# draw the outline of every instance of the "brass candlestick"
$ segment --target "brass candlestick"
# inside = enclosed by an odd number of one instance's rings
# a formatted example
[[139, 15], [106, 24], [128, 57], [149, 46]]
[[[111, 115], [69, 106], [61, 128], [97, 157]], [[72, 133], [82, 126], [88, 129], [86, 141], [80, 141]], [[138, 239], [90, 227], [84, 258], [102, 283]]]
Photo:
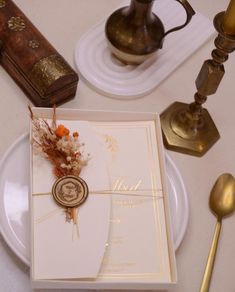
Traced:
[[[201, 156], [207, 152], [220, 137], [219, 133], [208, 111], [201, 105], [206, 102], [207, 96], [215, 93], [222, 79], [225, 72], [223, 63], [228, 59], [228, 55], [235, 49], [235, 26], [233, 31], [230, 25], [228, 33], [227, 31], [226, 33], [227, 23], [231, 24], [228, 18], [235, 19], [235, 14], [232, 18], [228, 10], [216, 15], [214, 19], [214, 26], [218, 33], [218, 35], [215, 40], [216, 49], [212, 50], [212, 59], [205, 61], [196, 80], [196, 85], [197, 91], [194, 97], [195, 101], [189, 105], [184, 103], [176, 102], [169, 106], [161, 115], [161, 119], [163, 138], [166, 148], [176, 151], [197, 156]], [[231, 0], [230, 7], [235, 5], [235, 0]]]

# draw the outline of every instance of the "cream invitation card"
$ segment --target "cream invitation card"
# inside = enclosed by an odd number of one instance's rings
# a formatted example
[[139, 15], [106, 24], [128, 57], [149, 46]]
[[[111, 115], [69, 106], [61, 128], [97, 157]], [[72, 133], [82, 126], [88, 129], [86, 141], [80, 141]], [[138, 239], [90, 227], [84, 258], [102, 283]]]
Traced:
[[166, 229], [165, 214], [162, 186], [162, 181], [159, 164], [158, 149], [156, 134], [155, 121], [140, 121], [138, 122], [114, 122], [92, 123], [94, 130], [102, 138], [109, 157], [108, 162], [109, 174], [113, 192], [111, 193], [112, 201], [112, 206], [108, 247], [106, 251], [99, 277], [102, 279], [120, 279], [123, 281], [130, 281], [130, 279], [141, 280], [170, 281], [170, 269]]
[[[88, 164], [81, 170], [80, 177], [87, 182], [89, 190], [88, 198], [78, 209], [77, 224], [66, 222], [64, 208], [58, 205], [51, 194], [52, 186], [55, 180], [50, 163], [32, 148], [31, 155], [31, 197], [30, 201], [31, 215], [31, 276], [33, 283], [39, 287], [106, 289], [135, 288], [140, 284], [142, 289], [163, 288], [176, 281], [175, 260], [169, 218], [168, 199], [166, 189], [166, 181], [162, 151], [162, 145], [160, 127], [158, 115], [154, 114], [90, 112], [64, 109], [59, 111], [57, 124], [62, 124], [70, 130], [79, 132], [79, 138], [84, 145], [83, 150], [85, 154], [90, 153]], [[51, 111], [43, 109], [35, 110], [50, 123]]]

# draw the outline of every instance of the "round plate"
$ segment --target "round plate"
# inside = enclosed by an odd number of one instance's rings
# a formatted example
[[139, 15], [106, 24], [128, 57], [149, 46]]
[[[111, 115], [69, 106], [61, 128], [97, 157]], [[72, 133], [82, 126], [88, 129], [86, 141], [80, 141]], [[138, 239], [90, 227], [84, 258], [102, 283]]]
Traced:
[[[29, 168], [30, 163], [29, 158], [30, 153], [29, 148], [29, 137], [27, 133], [18, 139], [8, 150], [3, 157], [0, 164], [0, 231], [8, 245], [23, 262], [29, 266], [30, 264], [29, 225], [29, 221], [28, 198], [30, 173]], [[188, 207], [188, 198], [182, 178], [178, 170], [168, 154], [166, 154], [166, 162], [167, 178], [169, 191], [171, 215], [173, 231], [173, 235], [175, 250], [179, 247], [185, 233], [188, 221], [189, 210]]]

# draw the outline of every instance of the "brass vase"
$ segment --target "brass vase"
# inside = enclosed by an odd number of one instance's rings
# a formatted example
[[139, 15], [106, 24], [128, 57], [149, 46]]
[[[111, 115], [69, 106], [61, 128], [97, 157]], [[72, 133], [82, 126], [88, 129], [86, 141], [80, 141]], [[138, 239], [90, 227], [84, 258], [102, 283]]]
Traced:
[[184, 24], [173, 28], [165, 32], [164, 25], [158, 16], [151, 11], [155, 0], [131, 0], [130, 5], [119, 9], [112, 13], [106, 22], [105, 28], [105, 32], [109, 47], [111, 51], [117, 58], [126, 63], [131, 64], [140, 64], [157, 52], [158, 49], [162, 48], [164, 37], [170, 33], [183, 28], [188, 24], [195, 13], [193, 9], [186, 0], [175, 0], [183, 6], [186, 12], [187, 16], [186, 20]]

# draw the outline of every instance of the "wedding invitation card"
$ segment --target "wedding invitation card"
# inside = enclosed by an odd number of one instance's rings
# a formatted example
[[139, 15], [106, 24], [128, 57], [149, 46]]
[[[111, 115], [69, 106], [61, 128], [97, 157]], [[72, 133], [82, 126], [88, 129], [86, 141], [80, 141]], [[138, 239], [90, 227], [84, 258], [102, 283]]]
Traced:
[[[43, 287], [67, 287], [107, 289], [140, 287], [150, 289], [167, 286], [176, 282], [176, 273], [174, 251], [172, 241], [165, 173], [159, 118], [157, 114], [87, 112], [72, 110], [57, 110], [57, 125], [62, 124], [72, 132], [77, 131], [79, 135], [79, 142], [83, 147], [83, 155], [90, 155], [87, 164], [83, 167], [79, 176], [85, 181], [89, 189], [88, 197], [84, 203], [77, 208], [76, 222], [66, 222], [65, 212], [64, 208], [56, 203], [51, 193], [55, 178], [49, 161], [44, 157], [32, 146], [31, 156], [32, 182], [30, 203], [31, 209], [31, 270], [32, 283], [38, 287], [43, 283]], [[49, 109], [34, 109], [35, 115], [39, 115], [49, 124], [53, 121]], [[70, 193], [71, 185], [68, 185]]]

